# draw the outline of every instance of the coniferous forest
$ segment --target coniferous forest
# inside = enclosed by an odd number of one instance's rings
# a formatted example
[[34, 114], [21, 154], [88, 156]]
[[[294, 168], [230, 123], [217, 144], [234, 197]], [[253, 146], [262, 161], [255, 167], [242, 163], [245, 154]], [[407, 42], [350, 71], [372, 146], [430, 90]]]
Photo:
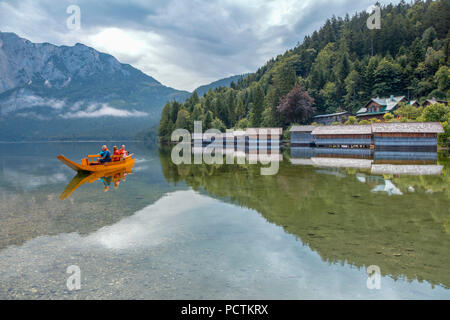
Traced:
[[373, 97], [388, 97], [392, 95], [404, 95], [410, 100], [415, 99], [421, 101], [428, 98], [450, 99], [450, 63], [449, 59], [450, 41], [450, 0], [424, 1], [418, 0], [411, 3], [403, 1], [396, 5], [381, 6], [381, 29], [370, 30], [366, 24], [369, 14], [364, 12], [328, 19], [320, 29], [307, 36], [294, 48], [272, 59], [254, 73], [231, 84], [230, 88], [221, 87], [210, 91], [200, 98], [196, 92], [183, 103], [173, 101], [166, 104], [163, 109], [158, 132], [161, 141], [169, 141], [172, 131], [177, 128], [184, 128], [192, 131], [194, 120], [203, 120], [203, 129], [214, 128], [223, 130], [227, 128], [268, 127], [287, 127], [294, 123], [309, 123], [313, 115], [347, 110], [354, 113]]

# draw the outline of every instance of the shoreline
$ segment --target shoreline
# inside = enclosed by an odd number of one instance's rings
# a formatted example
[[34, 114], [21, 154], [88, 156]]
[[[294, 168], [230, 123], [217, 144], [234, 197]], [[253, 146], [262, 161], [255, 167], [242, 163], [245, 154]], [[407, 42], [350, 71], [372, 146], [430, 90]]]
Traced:
[[36, 143], [98, 143], [125, 142], [144, 142], [147, 140], [70, 140], [72, 141], [64, 140], [51, 140], [45, 141], [47, 140], [43, 140], [41, 141], [0, 141], [0, 144], [15, 144]]

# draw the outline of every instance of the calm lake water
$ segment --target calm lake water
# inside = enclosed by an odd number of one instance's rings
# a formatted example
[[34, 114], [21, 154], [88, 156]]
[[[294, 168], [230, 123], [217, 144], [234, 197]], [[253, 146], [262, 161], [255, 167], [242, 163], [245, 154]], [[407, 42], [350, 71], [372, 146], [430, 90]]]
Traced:
[[[134, 143], [127, 148], [136, 154], [136, 167], [115, 187], [114, 179], [105, 193], [105, 179], [83, 184], [64, 200], [58, 199], [65, 189], [85, 179], [79, 176], [70, 184], [76, 173], [55, 159], [59, 153], [75, 160], [97, 152], [102, 143], [1, 144], [0, 165], [0, 299], [319, 299], [394, 299], [401, 298], [450, 299], [450, 169], [447, 155], [439, 155], [438, 172], [431, 175], [417, 174], [416, 165], [429, 164], [425, 161], [415, 161], [409, 174], [397, 173], [383, 160], [377, 168], [360, 160], [348, 167], [342, 162], [322, 158], [308, 159], [290, 159], [289, 149], [285, 153], [277, 176], [261, 176], [259, 165], [173, 165], [169, 151]], [[81, 290], [70, 291], [65, 284], [70, 275], [66, 271], [73, 264], [81, 269]], [[366, 267], [376, 265], [381, 271], [380, 289], [368, 289]]]

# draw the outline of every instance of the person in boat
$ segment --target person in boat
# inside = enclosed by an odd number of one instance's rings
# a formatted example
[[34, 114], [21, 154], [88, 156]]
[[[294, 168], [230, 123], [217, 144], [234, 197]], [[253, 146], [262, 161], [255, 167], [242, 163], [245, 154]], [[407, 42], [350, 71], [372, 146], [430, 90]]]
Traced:
[[101, 164], [109, 162], [111, 162], [111, 154], [106, 145], [103, 145], [102, 148], [102, 150], [99, 155], [100, 155], [99, 163]]
[[[122, 155], [119, 150], [117, 146], [114, 146], [113, 149], [113, 155], [116, 156], [122, 156]], [[120, 157], [114, 157], [113, 160], [113, 162], [120, 161]]]
[[122, 145], [120, 151], [119, 149], [119, 154], [122, 155], [123, 158], [126, 158], [128, 153], [125, 148], [125, 145]]

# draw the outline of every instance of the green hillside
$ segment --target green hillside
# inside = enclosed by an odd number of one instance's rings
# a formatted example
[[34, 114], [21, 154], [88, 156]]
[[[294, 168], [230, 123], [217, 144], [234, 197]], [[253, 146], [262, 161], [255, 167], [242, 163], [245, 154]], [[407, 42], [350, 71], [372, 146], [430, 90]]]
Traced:
[[[184, 103], [170, 102], [165, 105], [159, 127], [159, 135], [162, 141], [168, 140], [174, 128], [192, 129], [194, 120], [202, 120], [204, 129], [213, 127], [221, 129], [236, 127], [244, 128], [250, 126], [287, 126], [292, 123], [307, 123], [314, 114], [329, 113], [344, 110], [355, 112], [372, 97], [380, 96], [401, 95], [420, 100], [433, 97], [444, 99], [450, 96], [449, 64], [450, 18], [450, 0], [416, 1], [412, 3], [401, 2], [397, 5], [388, 5], [381, 8], [381, 29], [369, 30], [366, 23], [370, 14], [363, 12], [351, 16], [329, 18], [321, 28], [305, 38], [298, 46], [270, 60], [256, 72], [248, 75], [231, 88], [218, 88], [200, 98], [195, 94]], [[301, 101], [300, 107], [291, 106], [290, 101]]]
[[232, 86], [232, 87], [241, 79], [247, 76], [246, 75], [246, 74], [242, 75], [237, 75], [225, 78], [218, 80], [206, 85], [201, 86], [196, 89], [195, 90], [200, 97], [207, 93], [209, 90], [213, 90], [220, 87], [228, 87]]

